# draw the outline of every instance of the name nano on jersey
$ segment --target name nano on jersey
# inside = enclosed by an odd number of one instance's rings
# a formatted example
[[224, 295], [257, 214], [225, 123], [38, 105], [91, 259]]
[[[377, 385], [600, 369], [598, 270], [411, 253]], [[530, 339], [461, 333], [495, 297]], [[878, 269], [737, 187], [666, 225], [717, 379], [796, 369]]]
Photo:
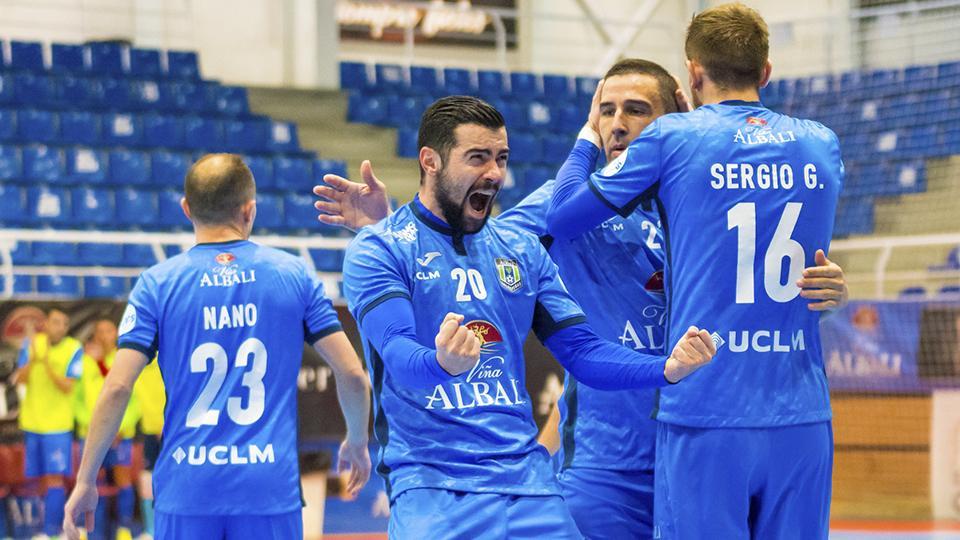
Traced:
[[293, 511], [301, 507], [297, 445], [296, 379], [300, 369], [304, 341], [310, 344], [342, 328], [320, 281], [301, 258], [245, 240], [201, 245], [146, 270], [135, 285], [120, 326], [119, 346], [139, 350], [152, 359], [156, 351], [167, 395], [162, 445], [153, 476], [156, 508], [159, 512], [184, 515], [275, 514]]

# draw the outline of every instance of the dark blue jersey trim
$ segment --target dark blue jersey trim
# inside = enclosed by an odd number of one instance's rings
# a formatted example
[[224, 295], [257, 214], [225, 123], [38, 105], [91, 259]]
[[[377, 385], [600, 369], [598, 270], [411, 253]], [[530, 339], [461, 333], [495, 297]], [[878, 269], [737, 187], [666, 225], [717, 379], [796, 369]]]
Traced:
[[342, 331], [342, 325], [338, 322], [316, 332], [311, 333], [305, 337], [305, 342], [312, 346], [321, 339], [337, 332]]
[[388, 300], [395, 298], [405, 298], [410, 300], [410, 297], [408, 293], [399, 291], [389, 291], [376, 298], [372, 301], [364, 308], [360, 312], [357, 317], [357, 321], [358, 325], [361, 324], [364, 318], [370, 311]]

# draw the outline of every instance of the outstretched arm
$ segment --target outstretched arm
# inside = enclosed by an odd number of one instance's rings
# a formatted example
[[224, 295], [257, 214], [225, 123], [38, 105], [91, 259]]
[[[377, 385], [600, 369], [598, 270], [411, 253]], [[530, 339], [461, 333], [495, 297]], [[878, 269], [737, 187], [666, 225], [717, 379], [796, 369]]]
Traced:
[[390, 214], [389, 200], [385, 184], [375, 177], [370, 160], [364, 160], [361, 165], [360, 170], [363, 183], [353, 182], [337, 175], [330, 174], [324, 175], [324, 182], [328, 185], [316, 185], [312, 192], [320, 198], [314, 205], [318, 212], [318, 220], [329, 225], [341, 226], [355, 231], [365, 226], [377, 223]]

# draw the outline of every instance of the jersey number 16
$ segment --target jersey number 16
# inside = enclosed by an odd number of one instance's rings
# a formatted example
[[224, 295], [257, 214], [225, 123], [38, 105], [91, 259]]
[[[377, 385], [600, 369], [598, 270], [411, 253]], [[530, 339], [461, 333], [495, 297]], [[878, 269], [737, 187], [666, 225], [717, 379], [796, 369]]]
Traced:
[[[786, 204], [779, 222], [764, 256], [763, 265], [764, 287], [769, 297], [776, 302], [785, 303], [797, 297], [801, 291], [794, 283], [801, 277], [804, 266], [805, 253], [802, 245], [791, 237], [797, 223], [802, 206], [800, 202], [791, 202]], [[754, 269], [756, 250], [756, 207], [754, 202], [741, 202], [732, 207], [727, 214], [728, 230], [736, 228], [738, 241], [736, 287], [736, 304], [753, 304], [755, 300]], [[783, 266], [785, 257], [789, 265], [786, 283], [781, 282]]]

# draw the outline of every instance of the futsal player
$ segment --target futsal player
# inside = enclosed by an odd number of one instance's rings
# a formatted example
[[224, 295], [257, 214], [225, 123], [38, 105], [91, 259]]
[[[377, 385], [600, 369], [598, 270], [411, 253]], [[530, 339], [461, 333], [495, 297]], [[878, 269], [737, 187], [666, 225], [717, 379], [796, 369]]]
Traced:
[[[560, 450], [560, 484], [564, 498], [581, 533], [588, 538], [651, 538], [653, 522], [653, 477], [656, 424], [649, 416], [654, 403], [654, 390], [600, 391], [578, 383], [568, 372], [561, 404], [562, 418], [552, 419], [554, 428], [561, 422], [561, 439], [550, 451]], [[558, 241], [546, 234], [545, 218], [555, 182], [548, 181], [516, 206], [492, 220], [500, 225], [508, 224], [538, 236], [546, 247], [570, 293], [584, 310], [592, 326], [603, 338], [643, 352], [663, 352], [666, 301], [662, 287], [663, 237], [656, 209], [643, 204], [627, 217], [615, 217], [580, 237]], [[589, 121], [599, 136], [606, 161], [611, 161], [656, 118], [688, 107], [673, 78], [660, 65], [640, 59], [624, 59], [612, 66], [604, 76], [602, 92], [594, 97]], [[368, 161], [361, 166], [364, 183], [355, 183], [332, 174], [324, 178], [331, 185], [316, 187], [316, 194], [325, 198], [316, 204], [323, 222], [357, 229], [387, 217], [389, 206], [385, 185], [374, 176]], [[810, 310], [834, 309], [842, 304], [845, 294], [842, 269], [826, 260], [823, 265], [808, 270], [831, 278], [832, 297], [810, 303]], [[553, 435], [545, 425], [541, 443]], [[557, 408], [550, 414], [560, 416]]]
[[352, 468], [348, 489], [357, 491], [368, 478], [367, 424], [369, 411], [369, 384], [319, 280], [301, 258], [248, 241], [256, 212], [254, 177], [238, 155], [216, 154], [201, 158], [186, 174], [183, 210], [194, 225], [197, 243], [192, 249], [146, 270], [135, 285], [120, 326], [119, 350], [95, 409], [75, 489], [67, 505], [65, 528], [71, 539], [79, 536], [77, 525], [83, 515], [89, 530], [97, 500], [96, 473], [116, 433], [136, 379], [156, 353], [168, 397], [164, 417], [164, 438], [154, 477], [156, 536], [163, 539], [289, 539], [303, 536], [298, 469], [296, 387], [304, 341], [312, 345], [333, 369], [348, 433], [340, 451], [341, 464]]
[[378, 469], [385, 476], [392, 505], [389, 529], [391, 538], [580, 538], [558, 489], [546, 450], [537, 443], [529, 395], [525, 392], [523, 342], [530, 329], [581, 382], [601, 388], [653, 387], [677, 381], [707, 361], [716, 352], [707, 332], [692, 327], [678, 339], [671, 355], [644, 355], [600, 339], [586, 324], [582, 311], [567, 293], [553, 264], [535, 235], [487, 221], [505, 173], [508, 149], [503, 119], [497, 110], [477, 98], [456, 96], [439, 99], [424, 112], [419, 132], [421, 188], [415, 199], [388, 218], [361, 231], [348, 248], [344, 266], [344, 285], [348, 304], [359, 325], [374, 386], [376, 432], [383, 448]]
[[[682, 385], [661, 388], [655, 414], [658, 421], [654, 538], [827, 538], [832, 460], [831, 411], [818, 329], [819, 316], [801, 298], [820, 296], [821, 291], [801, 291], [802, 273], [829, 245], [843, 170], [836, 134], [816, 122], [790, 118], [762, 107], [758, 90], [770, 79], [767, 26], [757, 12], [740, 4], [726, 4], [698, 13], [688, 28], [686, 40], [687, 67], [696, 111], [657, 119], [607, 167], [590, 176], [597, 144], [587, 136], [578, 141], [560, 172], [547, 221], [549, 233], [567, 239], [583, 233], [617, 213], [627, 215], [650, 197], [662, 208], [665, 236], [669, 339], [675, 339], [689, 323], [715, 328], [725, 342], [714, 363]], [[692, 469], [685, 465], [692, 461], [702, 466]]]
[[60, 534], [65, 497], [65, 479], [72, 469], [72, 450], [74, 414], [72, 393], [77, 379], [81, 376], [83, 349], [81, 343], [68, 334], [70, 317], [62, 310], [52, 309], [47, 314], [43, 331], [24, 341], [18, 360], [18, 369], [14, 374], [14, 384], [25, 384], [26, 394], [19, 411], [19, 426], [24, 433], [25, 453], [25, 477], [39, 478], [44, 495], [44, 534], [51, 536]]
[[[83, 371], [74, 394], [76, 406], [76, 430], [82, 447], [88, 433], [93, 410], [107, 374], [113, 366], [116, 357], [117, 327], [112, 320], [102, 319], [95, 322], [93, 335], [86, 347], [83, 359]], [[130, 538], [135, 506], [135, 498], [132, 481], [132, 456], [133, 440], [141, 413], [139, 399], [133, 398], [124, 411], [117, 437], [106, 454], [104, 467], [110, 469], [112, 482], [116, 489], [118, 531], [116, 537], [121, 540]], [[108, 528], [107, 517], [107, 504], [102, 500], [97, 509], [97, 530], [90, 532], [89, 539], [106, 538]]]

